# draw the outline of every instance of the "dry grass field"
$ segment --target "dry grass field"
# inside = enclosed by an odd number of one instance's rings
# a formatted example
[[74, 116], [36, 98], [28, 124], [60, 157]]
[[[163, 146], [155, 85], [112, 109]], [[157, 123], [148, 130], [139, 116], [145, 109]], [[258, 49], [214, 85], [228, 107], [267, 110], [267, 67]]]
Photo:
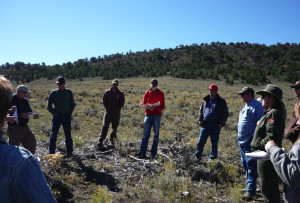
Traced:
[[[110, 81], [99, 78], [85, 78], [81, 81], [77, 80], [67, 80], [66, 87], [73, 91], [76, 104], [72, 122], [72, 135], [74, 143], [74, 156], [70, 158], [58, 155], [46, 158], [51, 128], [51, 121], [52, 117], [46, 109], [47, 101], [50, 91], [56, 88], [55, 80], [50, 81], [43, 79], [26, 84], [31, 92], [29, 99], [33, 110], [42, 114], [39, 119], [31, 120], [29, 124], [38, 141], [37, 152], [41, 166], [49, 182], [52, 191], [59, 202], [199, 202], [240, 202], [240, 196], [243, 194], [240, 189], [245, 188], [244, 172], [241, 166], [237, 140], [237, 125], [239, 112], [244, 104], [237, 93], [246, 85], [235, 81], [235, 85], [229, 86], [223, 81], [177, 79], [166, 76], [158, 78], [160, 88], [165, 94], [166, 107], [163, 113], [160, 132], [159, 153], [158, 160], [154, 162], [147, 160], [134, 159], [134, 155], [139, 149], [142, 136], [144, 112], [138, 105], [142, 100], [144, 93], [149, 87], [151, 78], [139, 77], [135, 78], [119, 79], [119, 89], [125, 93], [125, 102], [117, 135], [118, 139], [115, 149], [110, 149], [105, 152], [98, 152], [94, 146], [97, 142], [105, 110], [102, 103], [103, 92], [110, 87]], [[202, 98], [208, 94], [208, 86], [213, 83], [219, 85], [219, 94], [227, 100], [230, 116], [220, 135], [219, 150], [219, 160], [208, 162], [210, 140], [206, 144], [202, 163], [194, 163], [192, 159], [199, 133], [198, 119], [198, 111]], [[280, 86], [283, 90], [286, 107], [290, 116], [295, 100], [295, 95], [288, 83], [272, 80], [273, 84]], [[58, 138], [57, 153], [65, 154], [64, 134], [61, 126]], [[253, 87], [256, 91], [263, 89], [266, 85]], [[263, 201], [259, 192], [256, 201]], [[151, 148], [153, 135], [151, 136], [148, 149]], [[289, 143], [285, 142], [284, 146], [288, 152]]]

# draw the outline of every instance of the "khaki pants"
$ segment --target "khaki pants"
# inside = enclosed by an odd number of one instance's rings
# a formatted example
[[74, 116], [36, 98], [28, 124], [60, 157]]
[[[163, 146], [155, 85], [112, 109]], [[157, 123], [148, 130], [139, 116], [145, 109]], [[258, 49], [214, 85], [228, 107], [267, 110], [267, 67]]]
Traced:
[[31, 130], [30, 130], [28, 125], [24, 126], [8, 125], [7, 132], [9, 139], [8, 143], [11, 145], [20, 146], [20, 144], [22, 144], [24, 148], [25, 148], [31, 152], [33, 154], [35, 154], [36, 150], [36, 139], [34, 135]]

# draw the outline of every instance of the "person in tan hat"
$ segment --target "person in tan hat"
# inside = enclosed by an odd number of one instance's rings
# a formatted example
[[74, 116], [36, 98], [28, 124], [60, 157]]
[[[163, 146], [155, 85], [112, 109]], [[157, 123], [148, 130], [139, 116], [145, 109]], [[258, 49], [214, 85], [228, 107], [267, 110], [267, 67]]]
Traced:
[[17, 116], [16, 120], [12, 122], [8, 122], [7, 133], [9, 138], [8, 142], [10, 145], [14, 145], [18, 146], [22, 144], [24, 148], [28, 149], [32, 154], [35, 154], [36, 150], [36, 140], [35, 136], [30, 129], [28, 125], [29, 119], [29, 117], [32, 113], [34, 119], [35, 119], [39, 118], [39, 114], [33, 114], [33, 112], [26, 97], [26, 96], [29, 92], [28, 87], [24, 85], [20, 85], [17, 87], [17, 91], [12, 97], [12, 108], [10, 112], [10, 115], [15, 114], [13, 115], [18, 115]]
[[278, 175], [285, 184], [284, 191], [284, 196], [285, 202], [299, 202], [300, 198], [300, 138], [300, 80], [294, 84], [290, 86], [295, 89], [295, 93], [297, 97], [297, 101], [294, 108], [287, 127], [284, 132], [284, 138], [288, 139], [292, 143], [292, 147], [286, 155], [282, 148], [277, 145], [273, 140], [268, 141], [264, 148], [269, 152], [271, 161]]
[[257, 123], [264, 114], [264, 109], [261, 103], [254, 98], [254, 92], [253, 88], [249, 87], [244, 87], [238, 94], [240, 95], [244, 103], [245, 103], [239, 115], [238, 130], [238, 141], [241, 157], [243, 167], [246, 172], [247, 190], [246, 194], [242, 198], [247, 201], [251, 200], [255, 197], [256, 193], [257, 166], [257, 160], [250, 157], [248, 157], [244, 154], [251, 152], [251, 148], [250, 144], [253, 138], [254, 133]]
[[104, 93], [103, 100], [103, 104], [106, 110], [105, 115], [103, 119], [103, 124], [102, 129], [99, 136], [99, 140], [97, 144], [97, 149], [101, 151], [102, 150], [104, 149], [103, 142], [106, 139], [110, 123], [112, 124], [112, 131], [110, 135], [110, 141], [112, 145], [113, 146], [114, 146], [114, 142], [117, 137], [117, 129], [119, 125], [121, 113], [121, 109], [123, 108], [125, 102], [125, 98], [124, 93], [120, 91], [118, 87], [119, 83], [117, 79], [113, 79], [115, 80], [112, 80], [111, 87]]
[[[253, 139], [251, 143], [251, 150], [254, 151], [258, 150], [265, 151], [265, 145], [268, 141], [273, 140], [280, 147], [282, 146], [282, 142], [284, 131], [286, 115], [286, 112], [284, 104], [282, 100], [282, 90], [276, 85], [268, 84], [265, 89], [257, 92], [257, 94], [262, 96], [262, 105], [265, 109], [265, 115], [258, 121], [257, 126], [255, 130]], [[258, 174], [261, 180], [261, 188], [263, 197], [265, 202], [280, 203], [279, 178], [276, 172], [272, 163], [269, 159], [262, 159], [257, 161]]]

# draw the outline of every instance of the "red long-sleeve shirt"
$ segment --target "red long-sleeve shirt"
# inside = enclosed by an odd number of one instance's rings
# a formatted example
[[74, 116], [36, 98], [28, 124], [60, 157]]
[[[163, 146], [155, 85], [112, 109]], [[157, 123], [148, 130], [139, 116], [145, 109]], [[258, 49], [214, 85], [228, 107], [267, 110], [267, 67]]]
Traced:
[[150, 90], [147, 90], [145, 93], [143, 101], [144, 104], [152, 104], [156, 103], [160, 101], [160, 106], [154, 108], [152, 112], [150, 109], [146, 109], [145, 115], [161, 115], [161, 112], [165, 107], [164, 93], [161, 90], [157, 89], [154, 91]]

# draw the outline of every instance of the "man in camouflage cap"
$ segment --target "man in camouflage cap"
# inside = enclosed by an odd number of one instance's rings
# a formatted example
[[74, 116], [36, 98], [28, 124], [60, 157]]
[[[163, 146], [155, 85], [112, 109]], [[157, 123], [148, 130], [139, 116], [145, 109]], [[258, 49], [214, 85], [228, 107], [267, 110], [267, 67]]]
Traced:
[[250, 144], [252, 140], [257, 123], [263, 115], [264, 109], [261, 103], [254, 98], [254, 90], [250, 87], [244, 87], [238, 94], [240, 95], [244, 103], [245, 103], [239, 115], [238, 130], [238, 141], [241, 157], [243, 167], [246, 172], [247, 190], [246, 194], [242, 198], [245, 200], [249, 201], [253, 199], [256, 194], [256, 190], [257, 168], [257, 161], [254, 159], [246, 156], [245, 154], [251, 152], [251, 148]]

